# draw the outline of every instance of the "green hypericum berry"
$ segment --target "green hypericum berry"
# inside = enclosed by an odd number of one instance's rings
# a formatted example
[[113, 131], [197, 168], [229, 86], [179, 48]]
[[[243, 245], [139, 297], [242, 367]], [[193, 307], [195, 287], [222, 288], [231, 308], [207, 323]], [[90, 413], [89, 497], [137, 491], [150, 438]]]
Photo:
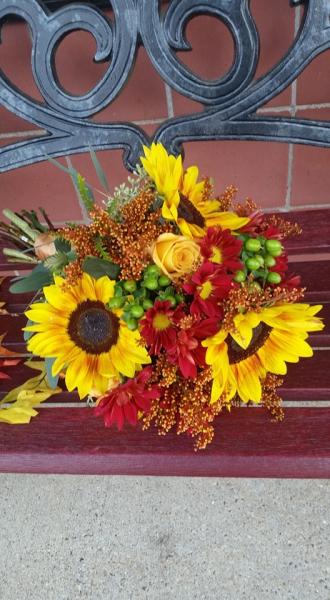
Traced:
[[151, 277], [146, 279], [145, 280], [144, 284], [146, 288], [153, 291], [158, 289], [158, 281], [157, 279], [153, 277], [152, 279]]
[[145, 311], [146, 310], [147, 310], [153, 307], [153, 302], [149, 299], [145, 299], [142, 304], [142, 305]]
[[125, 302], [125, 298], [123, 297], [115, 296], [110, 300], [108, 304], [110, 309], [117, 309], [121, 308], [124, 304]]
[[161, 275], [158, 279], [158, 283], [160, 287], [166, 287], [170, 285], [171, 283], [171, 282], [170, 278], [165, 275]]
[[145, 278], [156, 277], [160, 275], [161, 273], [161, 272], [158, 266], [154, 264], [153, 265], [149, 265], [145, 270], [144, 272], [144, 276]]
[[251, 271], [257, 270], [259, 267], [260, 266], [258, 260], [255, 258], [250, 258], [246, 260], [246, 267]]
[[172, 307], [175, 307], [176, 305], [176, 298], [173, 296], [167, 296], [166, 299], [168, 301], [171, 303]]
[[115, 297], [119, 297], [123, 296], [123, 291], [122, 287], [118, 284], [115, 285], [114, 295]]
[[144, 310], [142, 306], [138, 305], [132, 305], [130, 309], [130, 314], [131, 312], [132, 317], [139, 319], [140, 318], [144, 315]]
[[245, 281], [246, 277], [245, 272], [241, 270], [239, 270], [235, 273], [234, 280], [234, 281], [240, 283]]
[[265, 244], [266, 250], [271, 256], [276, 257], [280, 256], [282, 253], [283, 249], [281, 244], [278, 240], [274, 240], [270, 239], [272, 240], [267, 240]]
[[274, 257], [270, 255], [266, 255], [264, 259], [264, 262], [265, 266], [269, 268], [275, 266], [276, 262], [275, 258]]
[[261, 291], [262, 288], [261, 287], [259, 283], [255, 281], [253, 282], [249, 285], [249, 289], [252, 291]]
[[136, 319], [132, 317], [131, 317], [126, 320], [126, 323], [129, 330], [133, 331], [137, 329], [138, 323]]
[[256, 260], [258, 260], [260, 268], [261, 267], [265, 266], [264, 265], [264, 260], [263, 256], [259, 255], [257, 255], [255, 256]]
[[137, 285], [136, 281], [132, 280], [128, 280], [124, 282], [123, 286], [126, 292], [132, 293], [137, 290]]
[[175, 297], [176, 301], [178, 304], [183, 303], [185, 299], [183, 294], [176, 294]]
[[249, 252], [257, 252], [260, 250], [261, 246], [261, 244], [259, 240], [257, 239], [251, 238], [247, 240], [244, 245], [246, 250]]
[[271, 284], [278, 284], [280, 283], [282, 279], [279, 273], [275, 272], [270, 272], [267, 276], [267, 282]]

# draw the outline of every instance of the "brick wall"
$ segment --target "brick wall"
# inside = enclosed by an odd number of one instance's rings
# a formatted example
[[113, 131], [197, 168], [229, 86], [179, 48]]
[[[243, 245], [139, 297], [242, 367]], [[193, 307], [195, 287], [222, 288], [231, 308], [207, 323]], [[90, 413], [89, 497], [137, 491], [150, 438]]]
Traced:
[[[253, 197], [258, 204], [266, 208], [294, 209], [330, 206], [330, 170], [328, 166], [329, 150], [276, 143], [225, 141], [185, 144], [186, 164], [198, 163], [202, 174], [215, 177], [218, 191], [232, 183], [239, 187], [239, 197]], [[186, 114], [200, 109], [199, 105], [173, 92], [162, 81], [152, 67], [145, 52], [140, 49], [134, 72], [124, 91], [106, 110], [94, 117], [98, 121], [133, 121], [151, 133], [169, 116]], [[0, 205], [15, 208], [45, 206], [56, 223], [74, 219], [82, 220], [84, 216], [69, 178], [49, 163], [45, 162], [3, 174], [0, 178]], [[328, 76], [328, 52], [311, 64], [297, 82], [259, 111], [264, 113], [322, 119], [330, 119], [330, 80]], [[281, 58], [292, 43], [298, 30], [302, 12], [302, 8], [290, 9], [288, 0], [251, 0], [251, 5], [261, 36], [261, 54], [257, 77], [262, 75]], [[194, 51], [181, 54], [181, 59], [195, 71], [206, 78], [215, 78], [226, 72], [233, 59], [233, 42], [227, 29], [216, 19], [209, 17], [197, 17], [188, 25], [188, 36]], [[78, 94], [90, 89], [98, 80], [106, 68], [106, 64], [96, 65], [91, 61], [95, 47], [93, 38], [87, 33], [72, 33], [59, 47], [56, 57], [56, 62], [61, 83], [71, 92]], [[26, 93], [39, 100], [40, 95], [33, 81], [30, 65], [31, 46], [27, 29], [23, 22], [4, 26], [0, 51], [0, 66], [11, 80]], [[37, 128], [0, 108], [0, 146], [35, 135]], [[107, 172], [112, 187], [125, 178], [126, 172], [121, 162], [121, 151], [99, 152], [100, 160]], [[71, 157], [74, 164], [93, 184], [97, 183], [88, 154]]]

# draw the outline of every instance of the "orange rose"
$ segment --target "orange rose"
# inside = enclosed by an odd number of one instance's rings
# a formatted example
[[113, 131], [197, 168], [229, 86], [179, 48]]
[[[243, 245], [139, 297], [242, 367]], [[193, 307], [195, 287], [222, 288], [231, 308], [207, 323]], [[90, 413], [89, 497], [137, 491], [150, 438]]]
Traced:
[[166, 275], [173, 280], [177, 279], [194, 271], [200, 259], [200, 246], [193, 240], [181, 235], [177, 235], [170, 233], [162, 233], [157, 239], [151, 249], [151, 255], [155, 263], [162, 271]]

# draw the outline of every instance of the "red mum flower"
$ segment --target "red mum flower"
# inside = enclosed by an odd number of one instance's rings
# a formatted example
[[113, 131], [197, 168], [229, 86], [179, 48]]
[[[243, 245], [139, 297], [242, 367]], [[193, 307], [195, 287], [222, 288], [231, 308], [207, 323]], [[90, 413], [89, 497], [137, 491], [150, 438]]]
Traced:
[[240, 232], [245, 233], [254, 234], [258, 234], [260, 233], [260, 229], [262, 226], [264, 222], [264, 215], [262, 211], [261, 210], [257, 210], [252, 213], [253, 214], [248, 215], [250, 220], [247, 224], [240, 229]]
[[218, 227], [211, 227], [207, 229], [206, 235], [200, 242], [201, 252], [202, 256], [211, 262], [220, 265], [224, 268], [234, 272], [242, 268], [242, 264], [239, 258], [242, 247], [242, 241], [233, 235], [229, 229], [222, 230]]
[[283, 237], [283, 235], [279, 229], [275, 226], [271, 224], [267, 226], [267, 227], [262, 233], [263, 236], [267, 239], [272, 239], [281, 240]]
[[197, 367], [205, 367], [205, 357], [206, 349], [201, 346], [201, 341], [215, 334], [219, 328], [219, 323], [217, 318], [209, 318], [193, 324], [189, 327], [181, 329], [178, 334], [176, 343], [168, 352], [168, 358], [170, 363], [178, 365], [182, 375], [185, 378], [196, 378], [197, 374]]
[[95, 409], [95, 416], [104, 416], [104, 422], [106, 427], [110, 427], [112, 424], [116, 423], [119, 430], [122, 430], [125, 420], [132, 425], [136, 425], [138, 421], [138, 411], [148, 412], [150, 409], [151, 401], [158, 398], [161, 392], [159, 387], [155, 384], [148, 384], [152, 371], [152, 367], [146, 367], [133, 379], [129, 379], [123, 384], [103, 395], [100, 400], [98, 405]]
[[290, 275], [281, 281], [280, 287], [288, 289], [299, 288], [301, 285], [301, 277], [298, 275]]
[[189, 282], [183, 286], [185, 292], [194, 296], [190, 309], [191, 314], [198, 317], [204, 315], [210, 317], [216, 317], [220, 318], [222, 314], [222, 309], [219, 304], [219, 301], [227, 296], [233, 284], [231, 278], [223, 270], [213, 263], [208, 262], [204, 262], [201, 266], [192, 276]]
[[276, 272], [280, 274], [282, 278], [288, 269], [288, 259], [286, 254], [279, 255], [281, 256], [275, 258], [276, 262], [274, 266], [269, 268], [269, 272], [270, 271]]
[[145, 314], [145, 316], [141, 321], [141, 334], [150, 348], [150, 353], [157, 355], [163, 347], [166, 351], [173, 346], [176, 341], [177, 329], [176, 325], [184, 315], [182, 308], [180, 306], [174, 309], [169, 301], [156, 300], [153, 307], [148, 310]]

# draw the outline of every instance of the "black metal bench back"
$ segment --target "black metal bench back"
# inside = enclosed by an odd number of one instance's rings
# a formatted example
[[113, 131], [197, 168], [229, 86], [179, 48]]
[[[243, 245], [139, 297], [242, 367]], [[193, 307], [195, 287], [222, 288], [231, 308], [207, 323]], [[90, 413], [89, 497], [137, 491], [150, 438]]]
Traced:
[[[121, 148], [125, 150], [124, 158], [127, 168], [134, 169], [143, 145], [150, 143], [150, 139], [142, 129], [131, 123], [95, 123], [90, 118], [106, 107], [119, 95], [133, 68], [138, 46], [142, 44], [154, 66], [164, 81], [179, 93], [204, 105], [204, 110], [184, 117], [170, 118], [159, 127], [154, 136], [154, 141], [161, 141], [170, 151], [177, 153], [185, 141], [232, 139], [292, 142], [323, 146], [330, 146], [330, 127], [328, 122], [258, 114], [257, 111], [291, 84], [315, 56], [330, 47], [330, 0], [310, 0], [305, 3], [305, 13], [300, 32], [295, 42], [281, 61], [260, 79], [254, 80], [259, 54], [259, 38], [248, 0], [172, 0], [163, 12], [159, 0], [110, 0], [108, 6], [113, 12], [105, 14], [95, 5], [70, 3], [53, 12], [47, 7], [66, 3], [35, 0], [0, 0], [0, 26], [7, 17], [21, 17], [28, 23], [32, 36], [32, 68], [35, 81], [44, 100], [43, 104], [26, 96], [0, 72], [0, 103], [15, 114], [45, 130], [47, 134], [6, 146], [0, 150], [0, 172], [44, 160], [46, 156], [58, 156], [87, 151], [91, 148], [99, 150]], [[191, 18], [199, 14], [216, 16], [229, 28], [235, 43], [235, 58], [232, 66], [226, 75], [216, 80], [206, 81], [194, 74], [177, 58], [176, 51], [190, 48], [185, 38], [185, 28]], [[55, 60], [56, 48], [65, 36], [77, 29], [91, 32], [98, 46], [94, 61], [111, 61], [102, 78], [92, 90], [80, 96], [73, 96], [62, 88], [56, 75]], [[290, 3], [294, 5], [304, 3], [298, 0]]]

